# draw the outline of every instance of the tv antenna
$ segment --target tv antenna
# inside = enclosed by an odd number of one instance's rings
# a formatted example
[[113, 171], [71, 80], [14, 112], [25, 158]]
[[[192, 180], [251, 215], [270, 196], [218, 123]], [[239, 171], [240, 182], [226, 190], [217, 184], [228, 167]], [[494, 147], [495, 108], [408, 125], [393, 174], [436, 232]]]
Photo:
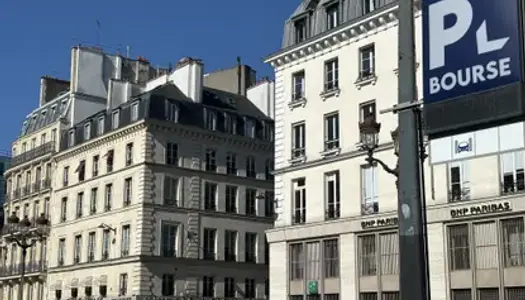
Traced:
[[97, 17], [96, 23], [97, 27], [96, 32], [96, 44], [99, 48], [100, 46], [100, 32], [101, 24], [98, 18]]

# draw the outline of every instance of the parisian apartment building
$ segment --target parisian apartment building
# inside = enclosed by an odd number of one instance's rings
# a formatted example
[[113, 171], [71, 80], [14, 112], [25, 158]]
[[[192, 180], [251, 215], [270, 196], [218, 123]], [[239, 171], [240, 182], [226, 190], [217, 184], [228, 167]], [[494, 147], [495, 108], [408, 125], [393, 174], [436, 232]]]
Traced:
[[[397, 115], [378, 113], [397, 104], [397, 23], [398, 8], [396, 2], [389, 0], [365, 0], [325, 1], [303, 0], [285, 23], [282, 48], [265, 59], [275, 70], [275, 171], [276, 227], [266, 232], [270, 246], [270, 300], [395, 300], [399, 299], [399, 255], [397, 229], [397, 192], [394, 177], [377, 165], [368, 164], [360, 141], [359, 124], [366, 118], [373, 118], [381, 124], [378, 147], [373, 155], [392, 167], [397, 163], [390, 132], [397, 128]], [[525, 232], [524, 122], [510, 122], [500, 126], [431, 140], [428, 144], [424, 170], [428, 228], [428, 249], [431, 295], [433, 300], [462, 300], [525, 299]], [[415, 3], [417, 74], [419, 93], [421, 98], [421, 3]]]
[[[132, 296], [181, 296], [266, 298], [269, 292], [268, 270], [269, 252], [264, 231], [274, 226], [273, 175], [274, 146], [273, 97], [274, 82], [267, 80], [256, 80], [256, 73], [248, 66], [240, 64], [205, 74], [202, 60], [184, 57], [172, 68], [155, 68], [143, 57], [133, 59], [117, 54], [104, 53], [100, 48], [75, 46], [71, 51], [71, 69], [69, 81], [43, 76], [38, 107], [27, 115], [18, 138], [13, 144], [11, 166], [6, 170], [7, 192], [4, 208], [6, 216], [16, 215], [20, 220], [28, 218], [33, 227], [38, 216], [45, 216], [49, 221], [48, 234], [27, 250], [26, 259], [22, 261], [21, 248], [10, 238], [21, 229], [6, 224], [3, 231], [0, 282], [4, 300], [16, 300], [21, 289], [27, 300], [84, 298], [127, 299]], [[25, 283], [20, 286], [20, 277], [23, 263], [25, 267]]]

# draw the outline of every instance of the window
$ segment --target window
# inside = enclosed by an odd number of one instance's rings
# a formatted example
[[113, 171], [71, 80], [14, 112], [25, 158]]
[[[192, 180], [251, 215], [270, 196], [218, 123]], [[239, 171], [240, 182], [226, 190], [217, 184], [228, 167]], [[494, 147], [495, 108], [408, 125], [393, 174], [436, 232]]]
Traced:
[[68, 147], [73, 147], [75, 144], [75, 130], [73, 129], [69, 131], [68, 136]]
[[224, 259], [227, 261], [236, 261], [237, 257], [236, 258], [237, 250], [237, 231], [227, 230], [225, 232], [224, 251], [225, 255]]
[[97, 196], [98, 188], [93, 188], [91, 189], [90, 202], [90, 214], [92, 215], [96, 213], [97, 211]]
[[299, 101], [304, 99], [305, 97], [305, 73], [304, 71], [301, 71], [297, 72], [292, 75], [293, 85], [293, 91], [292, 102], [295, 101]]
[[204, 228], [203, 250], [204, 254], [204, 259], [209, 260], [215, 260], [216, 250], [216, 229], [206, 228]]
[[332, 240], [325, 240], [323, 243], [323, 248], [324, 246], [323, 252], [324, 258], [323, 256], [324, 266], [324, 277], [327, 278], [339, 277], [339, 255], [338, 242], [337, 238]]
[[306, 179], [303, 178], [293, 181], [292, 186], [293, 184], [294, 209], [293, 213], [292, 224], [301, 224], [305, 223], [306, 215], [306, 189], [305, 180]]
[[524, 222], [522, 218], [514, 218], [501, 221], [501, 227], [503, 240], [504, 262], [505, 267], [521, 267], [525, 266], [525, 237]]
[[125, 225], [122, 227], [122, 231], [121, 250], [121, 256], [124, 257], [129, 255], [130, 253], [130, 225]]
[[106, 155], [106, 172], [109, 173], [113, 171], [114, 155], [114, 150], [109, 150]]
[[452, 300], [471, 300], [472, 298], [472, 291], [469, 287], [469, 289], [453, 289], [451, 292], [452, 296]]
[[81, 257], [81, 253], [82, 249], [81, 246], [82, 240], [82, 236], [80, 235], [76, 235], [74, 241], [74, 263], [76, 264], [80, 262]]
[[90, 123], [86, 123], [84, 126], [84, 139], [86, 140], [90, 139], [91, 133], [91, 125]]
[[235, 134], [237, 131], [237, 121], [235, 117], [226, 113], [224, 115], [224, 129], [225, 133], [231, 134]]
[[331, 5], [326, 8], [327, 20], [327, 29], [330, 30], [338, 26], [339, 22], [339, 3], [336, 3]]
[[64, 264], [65, 253], [66, 247], [66, 242], [65, 238], [61, 238], [59, 239], [58, 250], [58, 266], [63, 266]]
[[247, 156], [249, 157], [246, 157], [246, 177], [252, 178], [256, 178], [256, 168], [255, 157], [251, 156]]
[[52, 143], [56, 142], [57, 130], [58, 129], [53, 129], [51, 133], [51, 142], [54, 142]]
[[265, 203], [264, 202], [265, 208], [265, 217], [272, 217], [272, 219], [275, 215], [275, 196], [273, 191], [265, 191], [264, 199]]
[[226, 163], [226, 171], [228, 175], [237, 175], [237, 155], [234, 153], [229, 152], [228, 154], [227, 152]]
[[361, 183], [362, 195], [361, 193], [362, 201], [362, 214], [374, 214], [379, 212], [378, 194], [377, 179], [378, 174], [378, 170], [376, 165], [362, 165], [361, 168]]
[[369, 118], [374, 118], [372, 119], [376, 120], [376, 105], [375, 101], [371, 101], [373, 102], [367, 102], [360, 105], [360, 121], [361, 123], [365, 121], [365, 120]]
[[224, 297], [227, 298], [235, 298], [236, 296], [236, 292], [235, 285], [236, 287], [235, 279], [231, 277], [225, 277], [224, 280]]
[[361, 0], [362, 2], [363, 15], [366, 14], [370, 13], [370, 12], [374, 11], [376, 6], [375, 3], [376, 0]]
[[448, 226], [448, 245], [450, 253], [450, 270], [454, 271], [457, 270], [461, 270], [470, 269], [470, 249], [469, 232], [469, 228], [467, 224]]
[[104, 210], [105, 212], [110, 211], [112, 206], [112, 184], [107, 184], [105, 187], [105, 193]]
[[338, 113], [335, 113], [325, 116], [325, 142], [324, 147], [325, 151], [328, 151], [340, 148], [339, 137], [339, 117]]
[[133, 122], [138, 120], [139, 112], [139, 103], [137, 102], [138, 103], [133, 103], [131, 107], [131, 121]]
[[320, 246], [320, 242], [310, 242], [306, 244], [306, 280], [316, 280], [320, 279], [321, 272], [320, 265], [321, 267]]
[[366, 235], [359, 237], [359, 254], [360, 256], [359, 260], [360, 264], [360, 276], [375, 276], [377, 269], [376, 264], [377, 266], [377, 256], [376, 239], [376, 235]]
[[204, 191], [204, 209], [207, 210], [216, 210], [217, 202], [217, 184], [208, 182], [205, 182]]
[[216, 112], [208, 109], [205, 109], [205, 128], [209, 130], [216, 130], [217, 119], [217, 115]]
[[67, 219], [67, 197], [63, 197], [61, 203], [61, 222], [65, 222]]
[[41, 134], [40, 145], [44, 145], [46, 142], [46, 133], [43, 133]]
[[273, 176], [274, 168], [274, 163], [273, 159], [267, 159], [265, 163], [265, 179], [268, 180], [274, 180], [274, 174]]
[[256, 280], [247, 278], [246, 280], [245, 278], [245, 286], [244, 291], [245, 295], [244, 295], [246, 299], [254, 299], [256, 296], [256, 286], [255, 281]]
[[245, 118], [245, 136], [247, 137], [254, 138], [255, 136], [255, 130], [256, 126], [255, 121], [251, 119]]
[[175, 143], [167, 143], [166, 148], [166, 155], [165, 160], [167, 165], [179, 166], [178, 165], [178, 145]]
[[165, 116], [166, 120], [170, 121], [175, 123], [178, 122], [179, 111], [178, 107], [175, 103], [171, 103], [167, 100], [166, 99], [165, 106]]
[[251, 233], [247, 232], [246, 234], [245, 232], [245, 262], [256, 263], [257, 261], [257, 234], [255, 233]]
[[501, 163], [501, 173], [502, 191], [504, 194], [516, 192], [525, 190], [525, 184], [524, 165], [523, 158], [524, 154], [523, 151], [519, 151], [515, 152], [502, 154], [500, 159]]
[[295, 34], [295, 43], [300, 43], [306, 39], [307, 37], [307, 20], [305, 17], [294, 22]]
[[163, 274], [162, 277], [162, 296], [174, 296], [175, 294], [175, 276], [172, 274]]
[[78, 181], [80, 182], [85, 180], [85, 169], [86, 163], [85, 165], [85, 160], [81, 160], [77, 168], [78, 177]]
[[97, 134], [100, 135], [104, 134], [105, 121], [104, 117], [100, 117], [98, 120], [97, 127]]
[[102, 260], [105, 260], [109, 258], [110, 238], [110, 231], [109, 229], [105, 229], [103, 232], [102, 251]]
[[305, 125], [304, 123], [301, 123], [297, 124], [293, 124], [292, 127], [292, 138], [293, 136], [292, 145], [292, 159], [296, 159], [305, 157], [305, 142], [306, 137], [305, 132]]
[[205, 276], [204, 278], [203, 276], [202, 289], [202, 297], [215, 297], [215, 291], [214, 278], [212, 277]]
[[469, 200], [470, 196], [470, 187], [468, 165], [468, 161], [463, 161], [449, 164], [449, 202], [455, 202], [460, 201]]
[[78, 193], [77, 198], [76, 212], [77, 218], [81, 218], [83, 214], [83, 202], [84, 194], [85, 193], [82, 192]]
[[118, 110], [112, 113], [112, 129], [117, 129], [119, 127], [119, 123], [120, 115]]
[[399, 274], [399, 241], [397, 232], [390, 233], [384, 233], [379, 235], [380, 256], [381, 272], [382, 275], [392, 275]]
[[69, 168], [67, 165], [65, 168], [64, 166], [63, 173], [63, 185], [64, 187], [68, 186], [69, 178]]
[[336, 58], [325, 62], [325, 85], [324, 87], [325, 91], [329, 91], [333, 90], [338, 89], [338, 59]]
[[129, 143], [126, 145], [125, 160], [125, 164], [126, 166], [130, 166], [133, 162], [133, 143]]
[[231, 213], [237, 213], [237, 196], [238, 188], [235, 186], [227, 185], [225, 190], [226, 190], [225, 198], [226, 206], [225, 208], [226, 212]]
[[214, 149], [206, 149], [205, 158], [205, 170], [208, 171], [216, 172], [217, 170], [216, 154], [216, 150]]
[[370, 45], [360, 49], [360, 79], [366, 79], [372, 76], [374, 76], [375, 68], [375, 49], [374, 45]]
[[177, 206], [178, 204], [178, 179], [172, 177], [166, 176], [164, 179], [164, 205], [168, 205]]
[[295, 280], [302, 280], [304, 277], [305, 265], [304, 261], [305, 261], [304, 244], [291, 244], [290, 247], [290, 266], [291, 270], [290, 275], [290, 280], [294, 281]]
[[96, 237], [96, 232], [90, 232], [88, 236], [88, 262], [93, 262], [95, 258]]
[[122, 273], [124, 274], [120, 274], [119, 279], [119, 296], [125, 296], [127, 293], [127, 285], [128, 277], [127, 273]]
[[173, 257], [177, 255], [177, 225], [164, 223], [161, 226], [161, 256], [168, 257]]
[[130, 205], [132, 200], [132, 178], [126, 178], [124, 181], [124, 193], [123, 206], [125, 207]]
[[339, 175], [339, 171], [329, 173], [325, 174], [325, 184], [326, 218], [329, 219], [335, 219], [340, 217], [340, 188]]
[[476, 265], [476, 269], [497, 269], [499, 264], [498, 255], [498, 242], [496, 226], [498, 224], [494, 222], [484, 222], [482, 223], [473, 224], [474, 241], [475, 251]]
[[247, 188], [245, 191], [245, 195], [246, 197], [245, 201], [246, 209], [246, 215], [253, 215], [253, 216], [257, 215], [257, 192], [255, 189], [251, 189]]
[[499, 299], [499, 289], [497, 288], [478, 288], [477, 291], [477, 299], [482, 300], [490, 300]]
[[94, 157], [93, 155], [92, 172], [92, 177], [94, 177], [98, 176], [99, 164], [99, 155], [95, 155]]

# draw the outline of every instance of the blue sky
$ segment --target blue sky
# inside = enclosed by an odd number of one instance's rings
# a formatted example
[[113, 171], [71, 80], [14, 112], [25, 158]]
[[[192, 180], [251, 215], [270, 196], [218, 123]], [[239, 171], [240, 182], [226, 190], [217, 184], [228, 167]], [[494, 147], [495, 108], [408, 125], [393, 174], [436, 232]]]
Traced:
[[243, 61], [258, 71], [258, 76], [272, 76], [272, 69], [262, 62], [262, 58], [280, 48], [284, 22], [301, 0], [195, 0], [111, 1], [93, 0], [87, 1], [55, 0], [49, 1], [18, 0], [0, 2], [0, 33], [3, 70], [0, 74], [1, 101], [4, 110], [0, 112], [0, 150], [7, 150], [19, 133], [23, 118], [38, 106], [39, 84], [41, 75], [49, 75], [69, 80], [70, 50], [74, 44], [97, 44], [97, 18], [100, 22], [100, 43], [105, 50], [114, 52], [120, 47], [124, 54], [126, 45], [131, 46], [131, 57], [144, 56], [154, 65], [166, 66], [184, 56], [190, 56], [203, 59], [207, 71], [236, 64], [236, 56], [241, 56]]

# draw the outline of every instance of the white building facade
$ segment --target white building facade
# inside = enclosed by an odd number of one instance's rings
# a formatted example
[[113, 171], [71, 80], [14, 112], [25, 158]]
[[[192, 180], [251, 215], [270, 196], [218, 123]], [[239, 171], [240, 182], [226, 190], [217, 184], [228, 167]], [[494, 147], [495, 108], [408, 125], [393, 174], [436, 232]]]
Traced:
[[[397, 115], [378, 113], [397, 104], [397, 5], [391, 1], [350, 0], [346, 1], [308, 1], [304, 0], [286, 23], [282, 49], [266, 58], [275, 70], [275, 195], [277, 203], [275, 228], [266, 232], [270, 246], [270, 299], [275, 300], [325, 299], [330, 300], [399, 300], [399, 260], [397, 230], [397, 193], [394, 178], [378, 166], [370, 166], [365, 161], [366, 153], [360, 150], [359, 122], [372, 115], [381, 123], [380, 142], [374, 156], [393, 167], [396, 161], [390, 135], [397, 125]], [[523, 171], [524, 145], [524, 122], [519, 122], [484, 130], [433, 140], [427, 146], [429, 156], [425, 162], [425, 187], [427, 203], [430, 279], [432, 299], [449, 300], [522, 299], [525, 295], [525, 237], [524, 230], [525, 202]], [[418, 86], [421, 87], [421, 21], [419, 4], [416, 3], [416, 46]]]
[[[7, 213], [32, 219], [42, 213], [50, 219], [50, 230], [46, 240], [27, 255], [25, 267], [36, 265], [26, 275], [23, 299], [66, 299], [82, 297], [101, 297], [109, 299], [128, 299], [132, 296], [179, 296], [266, 298], [268, 292], [268, 248], [264, 233], [274, 222], [273, 183], [273, 121], [265, 107], [273, 99], [265, 99], [274, 82], [264, 81], [247, 86], [242, 95], [203, 86], [203, 62], [189, 58], [182, 59], [173, 70], [154, 69], [142, 58], [135, 60], [107, 54], [98, 49], [75, 46], [72, 51], [72, 74], [64, 93], [44, 104], [29, 116], [24, 128], [34, 126], [58, 103], [65, 103], [60, 116], [47, 128], [24, 131], [14, 144], [15, 164], [8, 172], [9, 198], [4, 207]], [[17, 299], [20, 276], [20, 252], [9, 239], [3, 239], [3, 246], [8, 249], [0, 279], [5, 300]], [[48, 128], [51, 132], [52, 150], [36, 153], [37, 146], [26, 146], [36, 136], [37, 141]], [[3, 237], [11, 236], [7, 225]], [[38, 169], [41, 175], [26, 175]]]

